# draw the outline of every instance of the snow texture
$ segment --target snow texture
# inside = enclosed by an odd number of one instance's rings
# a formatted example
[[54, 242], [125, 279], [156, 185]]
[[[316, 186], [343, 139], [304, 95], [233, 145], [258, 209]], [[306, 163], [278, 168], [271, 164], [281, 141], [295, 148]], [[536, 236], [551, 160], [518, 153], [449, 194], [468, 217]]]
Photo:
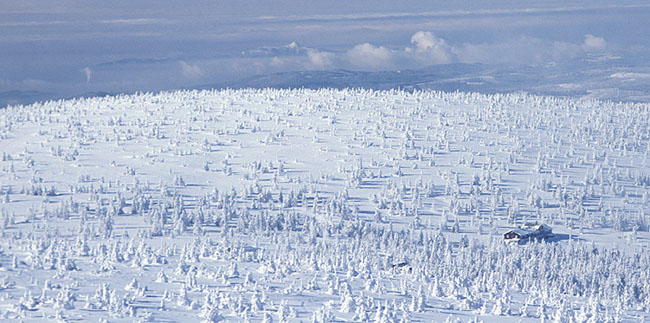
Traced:
[[[145, 322], [150, 321], [377, 322], [535, 322], [541, 320], [568, 322], [644, 321], [650, 308], [649, 198], [650, 172], [648, 165], [650, 105], [515, 94], [444, 93], [435, 91], [313, 90], [246, 89], [166, 92], [55, 101], [5, 108], [0, 116], [0, 316], [4, 320]], [[554, 237], [520, 244], [504, 243], [503, 233], [527, 222], [550, 225]], [[444, 46], [430, 34], [422, 34], [414, 41], [423, 52]], [[364, 46], [357, 49], [377, 58], [383, 56], [381, 47]], [[201, 72], [188, 62], [181, 66], [190, 78]], [[584, 44], [596, 48], [602, 43], [591, 37]]]

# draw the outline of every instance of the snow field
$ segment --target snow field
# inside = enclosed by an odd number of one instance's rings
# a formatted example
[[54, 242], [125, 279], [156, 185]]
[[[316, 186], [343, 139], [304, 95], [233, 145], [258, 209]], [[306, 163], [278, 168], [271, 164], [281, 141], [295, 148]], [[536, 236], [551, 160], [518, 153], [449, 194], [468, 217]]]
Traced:
[[[5, 108], [0, 115], [0, 197], [0, 316], [10, 320], [111, 321], [355, 321], [406, 322], [457, 321], [539, 321], [542, 317], [561, 322], [642, 321], [650, 308], [648, 165], [650, 105], [513, 94], [495, 94], [346, 90], [250, 90], [164, 92], [50, 102]], [[518, 245], [504, 244], [501, 233], [526, 222], [547, 223], [557, 235], [548, 241]]]

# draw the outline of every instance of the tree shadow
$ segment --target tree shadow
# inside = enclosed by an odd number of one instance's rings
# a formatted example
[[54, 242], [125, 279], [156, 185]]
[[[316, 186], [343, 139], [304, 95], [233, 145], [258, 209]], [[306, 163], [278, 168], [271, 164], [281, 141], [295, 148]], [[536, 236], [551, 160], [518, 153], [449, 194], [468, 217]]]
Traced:
[[576, 241], [585, 241], [585, 240], [576, 235], [572, 235], [561, 233], [554, 233], [552, 236], [532, 238], [524, 240], [520, 240], [518, 244], [523, 245], [533, 243], [540, 243], [544, 242], [549, 243], [557, 243], [563, 241], [567, 241], [571, 240]]

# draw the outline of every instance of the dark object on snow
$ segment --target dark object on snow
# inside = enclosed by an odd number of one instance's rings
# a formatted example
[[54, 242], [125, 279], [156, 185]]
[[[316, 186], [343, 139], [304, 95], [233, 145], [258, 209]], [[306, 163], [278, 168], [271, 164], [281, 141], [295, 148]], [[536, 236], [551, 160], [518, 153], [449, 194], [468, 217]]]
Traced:
[[412, 272], [412, 267], [407, 263], [409, 262], [401, 262], [399, 263], [391, 265], [393, 272], [399, 272], [411, 274]]
[[406, 266], [409, 264], [406, 262], [399, 262], [401, 263], [393, 264], [392, 267], [395, 268], [401, 268]]
[[541, 239], [553, 236], [552, 230], [549, 226], [542, 224], [524, 224], [518, 228], [510, 230], [504, 234], [504, 240], [508, 242], [518, 242], [528, 240], [535, 238]]

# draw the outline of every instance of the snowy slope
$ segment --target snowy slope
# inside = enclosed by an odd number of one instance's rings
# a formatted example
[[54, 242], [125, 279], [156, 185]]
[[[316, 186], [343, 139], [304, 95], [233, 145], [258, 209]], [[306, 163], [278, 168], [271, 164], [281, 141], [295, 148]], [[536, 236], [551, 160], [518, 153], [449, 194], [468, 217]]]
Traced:
[[[165, 92], [48, 102], [5, 108], [0, 115], [0, 194], [0, 314], [6, 320], [63, 321], [267, 321], [460, 321], [533, 322], [543, 317], [559, 321], [643, 321], [650, 308], [648, 185], [649, 105], [533, 96], [415, 91], [246, 89], [242, 90]], [[547, 241], [517, 245], [504, 243], [502, 233], [526, 222], [546, 223], [556, 235]]]

